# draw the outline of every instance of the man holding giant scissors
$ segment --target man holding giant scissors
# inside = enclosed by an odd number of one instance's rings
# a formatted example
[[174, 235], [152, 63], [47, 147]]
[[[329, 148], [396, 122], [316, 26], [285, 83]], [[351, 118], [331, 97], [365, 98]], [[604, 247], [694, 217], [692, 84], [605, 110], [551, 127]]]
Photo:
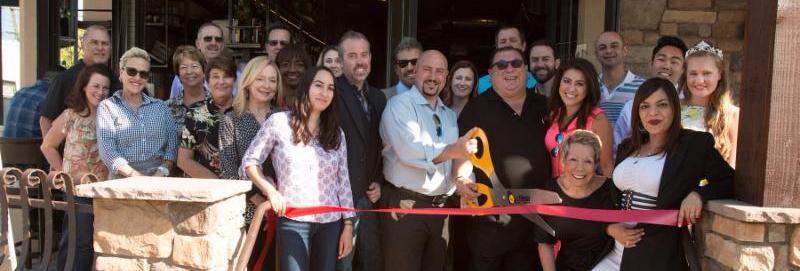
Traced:
[[[547, 127], [545, 123], [547, 109], [545, 97], [526, 90], [526, 81], [527, 67], [524, 60], [524, 55], [520, 50], [510, 47], [495, 49], [489, 71], [493, 88], [468, 103], [457, 120], [461, 135], [470, 134], [471, 127], [480, 127], [490, 141], [484, 148], [479, 148], [477, 156], [491, 149], [492, 176], [486, 176], [485, 170], [473, 170], [473, 164], [466, 160], [457, 160], [454, 164], [454, 173], [457, 189], [463, 200], [484, 203], [488, 195], [478, 193], [476, 182], [482, 185], [511, 192], [540, 187], [550, 178], [550, 165], [548, 153], [544, 145], [544, 137]], [[470, 253], [470, 270], [540, 270], [537, 246], [533, 238], [534, 226], [549, 228], [546, 224], [534, 223], [541, 220], [538, 216], [501, 215], [469, 217], [466, 232]], [[504, 199], [507, 204], [514, 204], [515, 196]], [[526, 199], [534, 203], [533, 197]], [[516, 200], [520, 201], [521, 197], [517, 195]]]

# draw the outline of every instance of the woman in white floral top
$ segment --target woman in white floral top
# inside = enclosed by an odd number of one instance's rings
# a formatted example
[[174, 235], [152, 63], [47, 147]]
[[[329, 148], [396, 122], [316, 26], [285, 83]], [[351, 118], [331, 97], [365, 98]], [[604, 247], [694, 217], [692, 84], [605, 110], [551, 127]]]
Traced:
[[724, 71], [722, 51], [702, 41], [687, 52], [685, 61], [686, 65], [685, 83], [681, 90], [685, 96], [682, 101], [681, 122], [684, 128], [709, 132], [715, 137], [715, 147], [732, 167], [735, 167], [739, 119], [739, 108], [732, 103], [727, 83], [727, 77]]
[[[308, 70], [303, 76], [289, 112], [275, 113], [265, 122], [244, 156], [241, 169], [267, 197], [278, 215], [283, 216], [287, 206], [300, 207], [327, 205], [352, 208], [353, 204], [348, 172], [345, 137], [339, 125], [336, 110], [334, 76], [328, 68], [315, 67]], [[346, 212], [278, 218], [277, 242], [283, 270], [335, 270], [336, 260], [348, 255], [352, 248], [352, 212]], [[260, 165], [270, 156], [278, 180], [264, 176]]]

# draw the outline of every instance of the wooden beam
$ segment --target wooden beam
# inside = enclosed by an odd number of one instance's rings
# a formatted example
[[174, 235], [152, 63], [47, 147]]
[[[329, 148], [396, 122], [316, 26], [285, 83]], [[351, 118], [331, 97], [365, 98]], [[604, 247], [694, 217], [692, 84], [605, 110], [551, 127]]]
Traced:
[[743, 72], [736, 179], [736, 198], [755, 205], [774, 207], [800, 207], [800, 142], [797, 138], [800, 133], [800, 92], [796, 91], [796, 87], [800, 82], [800, 68], [796, 64], [796, 60], [800, 58], [800, 45], [795, 42], [800, 36], [800, 2], [788, 0], [749, 0], [747, 9], [743, 66]]

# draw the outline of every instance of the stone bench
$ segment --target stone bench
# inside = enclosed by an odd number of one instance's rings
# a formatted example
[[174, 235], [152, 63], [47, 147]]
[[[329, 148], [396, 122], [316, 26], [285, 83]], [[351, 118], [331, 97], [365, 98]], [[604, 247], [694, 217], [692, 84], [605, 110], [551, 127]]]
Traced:
[[94, 248], [97, 258], [94, 266], [98, 270], [231, 270], [237, 261], [236, 257], [244, 246], [244, 231], [245, 193], [251, 189], [251, 181], [179, 178], [144, 177], [133, 177], [76, 186], [76, 195], [93, 198], [94, 222]]

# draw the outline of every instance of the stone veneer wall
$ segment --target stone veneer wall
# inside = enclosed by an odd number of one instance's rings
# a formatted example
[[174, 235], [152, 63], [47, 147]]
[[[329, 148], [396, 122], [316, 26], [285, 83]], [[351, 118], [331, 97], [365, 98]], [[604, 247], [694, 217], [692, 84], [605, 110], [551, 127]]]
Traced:
[[751, 270], [765, 271], [769, 270], [792, 271], [800, 271], [800, 209], [790, 208], [772, 208], [758, 207], [734, 200], [708, 201], [699, 229], [696, 229], [699, 254], [701, 257], [703, 269], [708, 271]]
[[700, 39], [710, 41], [723, 50], [725, 69], [728, 75], [729, 87], [733, 94], [734, 100], [738, 102], [741, 81], [743, 42], [747, 1], [743, 0], [620, 0], [620, 33], [624, 36], [630, 51], [627, 63], [630, 69], [641, 76], [650, 77], [649, 66], [653, 48], [658, 38], [663, 35], [670, 35], [679, 37], [690, 47], [694, 46]]

